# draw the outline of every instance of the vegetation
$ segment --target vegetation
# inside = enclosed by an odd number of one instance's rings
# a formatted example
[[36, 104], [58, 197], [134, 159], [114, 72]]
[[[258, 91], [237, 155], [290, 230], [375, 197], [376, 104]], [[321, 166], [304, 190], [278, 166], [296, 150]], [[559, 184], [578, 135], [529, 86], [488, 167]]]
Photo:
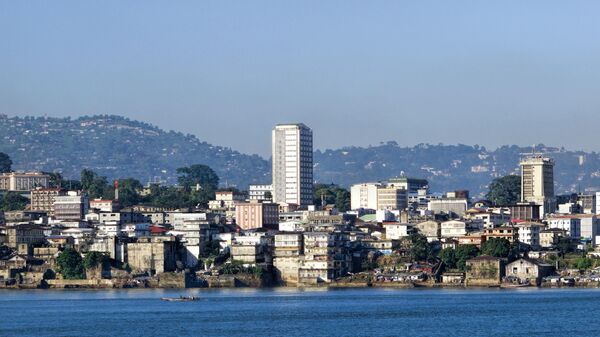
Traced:
[[102, 268], [105, 268], [109, 266], [110, 260], [108, 256], [104, 253], [95, 251], [92, 251], [87, 253], [82, 262], [85, 269], [89, 269], [94, 268], [98, 266], [102, 266]]
[[27, 206], [29, 202], [29, 199], [16, 192], [9, 191], [1, 198], [0, 205], [0, 209], [4, 211], [13, 211], [24, 210]]
[[560, 253], [560, 255], [564, 257], [566, 254], [572, 251], [572, 243], [570, 238], [566, 237], [562, 237], [558, 240], [557, 247]]
[[520, 200], [521, 188], [521, 177], [517, 175], [510, 175], [494, 179], [490, 185], [488, 193], [486, 194], [486, 198], [496, 205], [507, 205], [514, 204]]
[[439, 255], [440, 259], [444, 264], [447, 269], [456, 269], [457, 267], [457, 262], [456, 251], [452, 248], [448, 247], [441, 250]]
[[507, 239], [503, 238], [490, 238], [481, 245], [481, 255], [487, 255], [502, 258], [507, 258], [511, 253], [511, 244]]
[[426, 261], [430, 260], [433, 256], [432, 250], [431, 246], [424, 235], [419, 233], [413, 233], [408, 237], [411, 242], [411, 247], [410, 252], [411, 256], [414, 261]]
[[249, 274], [253, 275], [257, 278], [262, 277], [263, 271], [260, 266], [252, 266], [244, 267], [244, 262], [235, 260], [234, 260], [229, 263], [224, 264], [221, 269], [222, 273], [226, 275], [245, 274]]
[[57, 271], [62, 274], [64, 279], [85, 279], [85, 273], [83, 260], [80, 254], [75, 250], [71, 248], [67, 248], [62, 252], [58, 255], [56, 263], [57, 265]]
[[314, 204], [318, 206], [322, 206], [322, 200], [327, 204], [334, 204], [339, 211], [344, 212], [350, 210], [350, 192], [346, 189], [334, 184], [329, 185], [325, 184], [316, 184], [314, 187], [314, 193], [313, 200]]
[[456, 248], [455, 252], [456, 260], [456, 264], [455, 262], [456, 267], [462, 271], [466, 271], [466, 261], [479, 255], [479, 251], [475, 245], [460, 245]]
[[7, 154], [0, 152], [0, 173], [7, 173], [12, 171], [12, 165], [13, 163], [9, 156]]

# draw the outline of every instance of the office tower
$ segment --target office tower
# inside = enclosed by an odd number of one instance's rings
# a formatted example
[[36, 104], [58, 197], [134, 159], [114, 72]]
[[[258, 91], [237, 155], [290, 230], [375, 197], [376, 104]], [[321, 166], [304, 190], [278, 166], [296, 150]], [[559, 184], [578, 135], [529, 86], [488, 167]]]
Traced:
[[555, 208], [554, 183], [553, 171], [554, 163], [552, 159], [538, 155], [531, 155], [520, 161], [521, 173], [521, 202], [532, 202], [543, 207], [539, 212], [542, 214], [554, 212]]
[[303, 124], [281, 124], [276, 126], [272, 132], [272, 168], [273, 190], [273, 201], [277, 203], [284, 203], [302, 205], [311, 205], [313, 202], [313, 163], [312, 130]]

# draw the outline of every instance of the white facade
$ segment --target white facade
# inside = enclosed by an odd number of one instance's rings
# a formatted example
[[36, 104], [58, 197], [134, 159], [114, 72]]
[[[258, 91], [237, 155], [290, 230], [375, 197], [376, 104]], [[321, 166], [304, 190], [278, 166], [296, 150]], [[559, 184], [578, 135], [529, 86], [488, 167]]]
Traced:
[[400, 238], [409, 236], [412, 232], [414, 227], [412, 224], [402, 223], [384, 223], [383, 226], [386, 232], [386, 239], [391, 240], [400, 239]]
[[465, 222], [452, 220], [452, 221], [441, 222], [441, 236], [444, 237], [455, 237], [462, 236], [466, 235], [466, 230], [467, 226]]
[[364, 183], [362, 184], [358, 184], [352, 185], [350, 190], [351, 194], [351, 209], [355, 210], [360, 208], [369, 209], [377, 209], [377, 191], [381, 184], [377, 183]]
[[577, 218], [569, 217], [558, 217], [554, 218], [548, 218], [548, 224], [549, 228], [556, 228], [565, 230], [568, 236], [572, 238], [579, 238], [582, 236], [581, 229], [581, 220]]
[[554, 192], [554, 178], [553, 174], [554, 160], [538, 155], [534, 155], [524, 159], [520, 162], [521, 172], [521, 202], [533, 202], [541, 206], [540, 213], [543, 214], [555, 212], [556, 202]]
[[544, 226], [543, 224], [533, 223], [524, 223], [516, 226], [518, 230], [518, 238], [519, 242], [529, 245], [533, 247], [540, 247], [540, 233]]
[[272, 199], [273, 187], [271, 184], [267, 185], [265, 184], [259, 185], [253, 184], [255, 185], [249, 185], [249, 190], [248, 197], [250, 201], [262, 201], [267, 199], [266, 196], [267, 193], [271, 193], [271, 197]]
[[272, 167], [273, 189], [273, 201], [277, 203], [284, 203], [302, 205], [311, 205], [313, 201], [313, 141], [312, 130], [303, 124], [283, 124], [276, 126], [272, 133]]

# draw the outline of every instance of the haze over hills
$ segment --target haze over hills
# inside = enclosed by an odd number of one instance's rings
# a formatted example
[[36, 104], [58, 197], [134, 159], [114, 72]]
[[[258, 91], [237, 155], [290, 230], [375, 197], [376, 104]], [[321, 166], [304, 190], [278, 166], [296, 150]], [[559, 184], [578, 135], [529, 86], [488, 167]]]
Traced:
[[[270, 161], [257, 155], [247, 155], [228, 148], [209, 144], [200, 140], [195, 136], [164, 130], [152, 125], [118, 116], [86, 116], [78, 118], [14, 117], [0, 115], [0, 151], [11, 155], [16, 170], [37, 170], [61, 172], [65, 177], [76, 178], [84, 167], [111, 178], [135, 177], [144, 183], [158, 178], [174, 184], [177, 168], [194, 164], [206, 164], [212, 167], [221, 178], [221, 185], [246, 189], [249, 183], [270, 183]], [[355, 183], [383, 180], [404, 173], [411, 176], [429, 179], [432, 191], [437, 192], [458, 189], [468, 189], [475, 196], [485, 191], [492, 178], [518, 172], [519, 154], [532, 151], [531, 147], [505, 146], [492, 150], [476, 145], [439, 145], [421, 144], [405, 148], [392, 141], [375, 146], [365, 147], [349, 147], [332, 150], [316, 150], [314, 156], [316, 181], [320, 183], [334, 183], [346, 186]], [[542, 146], [535, 147], [537, 151], [545, 153], [556, 160], [555, 175], [557, 194], [600, 189], [600, 157], [596, 152], [570, 151], [560, 148]]]

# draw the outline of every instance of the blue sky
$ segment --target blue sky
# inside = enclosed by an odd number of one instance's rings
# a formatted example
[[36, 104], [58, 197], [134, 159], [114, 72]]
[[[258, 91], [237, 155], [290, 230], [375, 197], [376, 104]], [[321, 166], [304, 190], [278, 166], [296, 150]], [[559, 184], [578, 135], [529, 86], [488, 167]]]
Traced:
[[270, 130], [276, 123], [301, 121], [313, 128], [316, 148], [335, 148], [347, 145], [367, 145], [395, 139], [400, 145], [414, 145], [422, 142], [480, 144], [492, 147], [504, 144], [529, 145], [540, 142], [569, 148], [600, 151], [595, 133], [600, 114], [600, 1], [168, 1], [0, 1], [0, 113], [11, 115], [75, 116], [89, 114], [117, 114], [150, 122], [161, 127], [194, 134], [209, 142], [267, 156], [270, 151]]

